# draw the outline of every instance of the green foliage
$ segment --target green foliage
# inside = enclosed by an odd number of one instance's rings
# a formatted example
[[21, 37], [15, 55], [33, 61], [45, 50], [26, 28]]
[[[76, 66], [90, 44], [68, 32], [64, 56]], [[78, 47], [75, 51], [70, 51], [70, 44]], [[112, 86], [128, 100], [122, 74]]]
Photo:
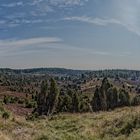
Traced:
[[26, 100], [25, 107], [28, 108], [36, 108], [37, 106], [36, 102], [34, 101]]
[[102, 82], [102, 84], [99, 91], [100, 93], [100, 98], [101, 102], [100, 100], [101, 104], [101, 109], [105, 111], [108, 109], [107, 100], [107, 92], [108, 90], [111, 86], [107, 78], [104, 78]]
[[19, 98], [17, 102], [19, 103], [17, 104], [24, 104], [25, 103], [25, 99], [23, 99]]
[[37, 140], [49, 140], [48, 136], [44, 135], [40, 136]]
[[5, 120], [9, 119], [10, 115], [9, 112], [5, 111], [4, 111], [2, 115], [2, 118], [6, 119]]
[[106, 110], [113, 109], [120, 106], [120, 107], [125, 106], [129, 106], [130, 104], [130, 100], [129, 93], [127, 92], [123, 89], [119, 90], [119, 93], [116, 88], [111, 85], [107, 79], [108, 78], [104, 78], [102, 82], [102, 83], [101, 87], [96, 87], [95, 93], [93, 98], [92, 101], [92, 106], [94, 111], [104, 110], [104, 111]]
[[52, 78], [51, 77], [50, 84], [50, 91], [48, 95], [47, 99], [46, 103], [47, 101], [47, 115], [51, 115], [55, 113], [56, 112], [56, 108], [58, 103], [59, 93], [55, 80]]
[[80, 101], [79, 96], [76, 92], [73, 92], [72, 95], [72, 112], [80, 112], [80, 107], [79, 109], [80, 105]]
[[66, 93], [64, 94], [59, 96], [59, 100], [57, 108], [57, 112], [71, 112], [72, 108], [72, 100], [71, 96]]
[[67, 93], [64, 93], [60, 94], [59, 99], [58, 105], [57, 108], [57, 112], [88, 112], [92, 111], [90, 109], [90, 104], [89, 97], [86, 96], [76, 92], [77, 91], [71, 90], [68, 89], [66, 92]]
[[47, 81], [43, 81], [41, 84], [41, 88], [40, 92], [37, 97], [37, 111], [41, 116], [44, 112], [45, 114], [46, 108], [46, 102], [48, 94], [48, 82]]
[[41, 89], [41, 90], [38, 97], [37, 106], [37, 111], [40, 115], [44, 114], [46, 115], [50, 115], [54, 114], [57, 110], [56, 108], [58, 103], [59, 93], [55, 80], [51, 78], [50, 83], [50, 87], [48, 92], [48, 87], [46, 86], [48, 86], [47, 82], [42, 82]]
[[129, 106], [130, 104], [130, 100], [129, 93], [127, 92], [123, 89], [119, 91], [119, 106]]
[[33, 113], [26, 116], [26, 120], [31, 121], [36, 121], [38, 118], [39, 114], [36, 112]]
[[118, 92], [116, 88], [112, 88], [112, 87], [108, 89], [106, 94], [107, 98], [107, 109], [113, 109], [117, 107], [118, 105]]
[[10, 97], [6, 96], [4, 96], [3, 102], [6, 104], [10, 103]]
[[138, 95], [136, 96], [132, 99], [131, 104], [133, 106], [140, 105], [140, 96]]
[[84, 112], [93, 112], [92, 107], [90, 103], [90, 100], [88, 96], [82, 95], [79, 97], [79, 112], [83, 113]]
[[118, 90], [110, 84], [107, 78], [104, 78], [100, 87], [96, 87], [96, 89], [91, 102], [89, 98], [90, 97], [83, 96], [85, 95], [75, 90], [73, 90], [68, 88], [67, 90], [61, 90], [61, 92], [59, 93], [55, 80], [53, 79], [50, 80], [49, 88], [48, 86], [48, 82], [42, 82], [41, 89], [41, 90], [38, 96], [37, 103], [37, 112], [41, 115], [51, 115], [55, 113], [62, 112], [90, 112], [104, 110], [102, 111], [112, 110], [117, 107], [127, 106], [130, 105], [130, 98], [128, 92], [127, 93], [124, 89]]
[[103, 126], [104, 128], [103, 137], [105, 137], [105, 135], [109, 137], [118, 137], [124, 135], [126, 138], [131, 136], [129, 135], [134, 132], [132, 131], [138, 130], [136, 129], [140, 129], [140, 115], [136, 113], [136, 115], [132, 110], [130, 114], [130, 111], [127, 115], [127, 112], [118, 118], [112, 118], [114, 117], [110, 118], [113, 119], [112, 122], [115, 121], [112, 125], [110, 121], [105, 122], [104, 126]]
[[3, 101], [5, 104], [12, 103], [16, 103], [23, 104], [25, 101], [26, 100], [18, 97], [7, 96], [5, 95], [3, 99]]
[[98, 87], [96, 87], [96, 88], [92, 102], [93, 110], [93, 111], [97, 111], [101, 110], [101, 105], [100, 92]]
[[0, 102], [0, 111], [1, 113], [5, 111], [4, 107]]

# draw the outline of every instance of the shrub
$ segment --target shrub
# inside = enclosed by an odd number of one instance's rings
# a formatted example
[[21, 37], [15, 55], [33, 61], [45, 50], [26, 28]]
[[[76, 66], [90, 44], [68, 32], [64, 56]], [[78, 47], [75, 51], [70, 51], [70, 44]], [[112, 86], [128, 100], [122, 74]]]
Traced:
[[6, 104], [10, 103], [10, 97], [6, 96], [4, 96], [3, 102]]
[[2, 118], [5, 119], [5, 124], [6, 122], [6, 120], [9, 119], [10, 115], [9, 113], [5, 111], [4, 113], [3, 111]]
[[37, 112], [30, 114], [26, 116], [26, 120], [35, 121], [38, 117], [39, 116]]
[[140, 96], [138, 95], [139, 96], [135, 96], [132, 100], [131, 105], [133, 106], [140, 105]]
[[19, 99], [18, 102], [20, 104], [24, 104], [25, 100], [23, 99]]
[[49, 138], [45, 135], [42, 136], [37, 139], [38, 140], [49, 140]]
[[36, 108], [37, 106], [37, 105], [35, 101], [32, 101], [26, 100], [25, 107], [28, 108]]
[[5, 110], [2, 104], [0, 104], [0, 112], [4, 112]]

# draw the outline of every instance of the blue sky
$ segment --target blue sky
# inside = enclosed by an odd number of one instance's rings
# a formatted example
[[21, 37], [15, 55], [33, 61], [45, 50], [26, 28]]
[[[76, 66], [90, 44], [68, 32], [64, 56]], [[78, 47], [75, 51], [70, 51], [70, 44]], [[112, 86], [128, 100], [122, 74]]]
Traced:
[[43, 67], [61, 67], [79, 69], [113, 69], [117, 68], [128, 69], [140, 69], [140, 62], [139, 64], [140, 56], [140, 7], [140, 0], [0, 0], [0, 67], [20, 68]]

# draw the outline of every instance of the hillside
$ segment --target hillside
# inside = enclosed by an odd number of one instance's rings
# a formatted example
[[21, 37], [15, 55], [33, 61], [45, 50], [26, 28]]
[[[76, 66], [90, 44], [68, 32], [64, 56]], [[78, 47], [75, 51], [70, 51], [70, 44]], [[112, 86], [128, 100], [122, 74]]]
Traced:
[[78, 75], [89, 71], [87, 70], [75, 70], [71, 69], [59, 68], [39, 68], [23, 69], [13, 69], [5, 68], [1, 68], [0, 71], [0, 73], [4, 73], [15, 74], [44, 74], [59, 75], [67, 75], [65, 76], [70, 75]]
[[61, 69], [54, 68], [49, 70], [40, 68], [42, 69], [19, 70], [3, 69], [0, 70], [0, 140], [72, 140], [139, 140], [140, 124], [140, 83], [140, 72], [131, 70], [115, 70], [93, 71], [80, 71]]
[[91, 113], [79, 114], [59, 114], [52, 117], [43, 117], [34, 121], [29, 121], [25, 120], [25, 118], [13, 115], [12, 115], [10, 119], [6, 121], [6, 125], [2, 119], [0, 119], [0, 139], [3, 140], [133, 140], [138, 140], [140, 136], [139, 134], [140, 130], [140, 107], [133, 107], [129, 108], [127, 107], [125, 108], [117, 109], [113, 111], [109, 112], [104, 112], [89, 114]]

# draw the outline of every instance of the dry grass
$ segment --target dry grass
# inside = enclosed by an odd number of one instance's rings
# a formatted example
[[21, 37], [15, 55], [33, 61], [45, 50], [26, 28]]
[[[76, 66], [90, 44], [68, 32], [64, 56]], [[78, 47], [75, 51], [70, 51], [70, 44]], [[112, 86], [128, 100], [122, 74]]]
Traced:
[[5, 125], [4, 120], [0, 119], [0, 140], [55, 140], [139, 140], [140, 136], [140, 107], [132, 107], [128, 108], [117, 109], [114, 111], [108, 112], [104, 112], [89, 114], [91, 113], [81, 114], [61, 114], [54, 116], [50, 118], [43, 119], [39, 119], [36, 121], [26, 121], [24, 117], [19, 117], [15, 116], [13, 120], [13, 118], [12, 114], [10, 119], [8, 119]]

